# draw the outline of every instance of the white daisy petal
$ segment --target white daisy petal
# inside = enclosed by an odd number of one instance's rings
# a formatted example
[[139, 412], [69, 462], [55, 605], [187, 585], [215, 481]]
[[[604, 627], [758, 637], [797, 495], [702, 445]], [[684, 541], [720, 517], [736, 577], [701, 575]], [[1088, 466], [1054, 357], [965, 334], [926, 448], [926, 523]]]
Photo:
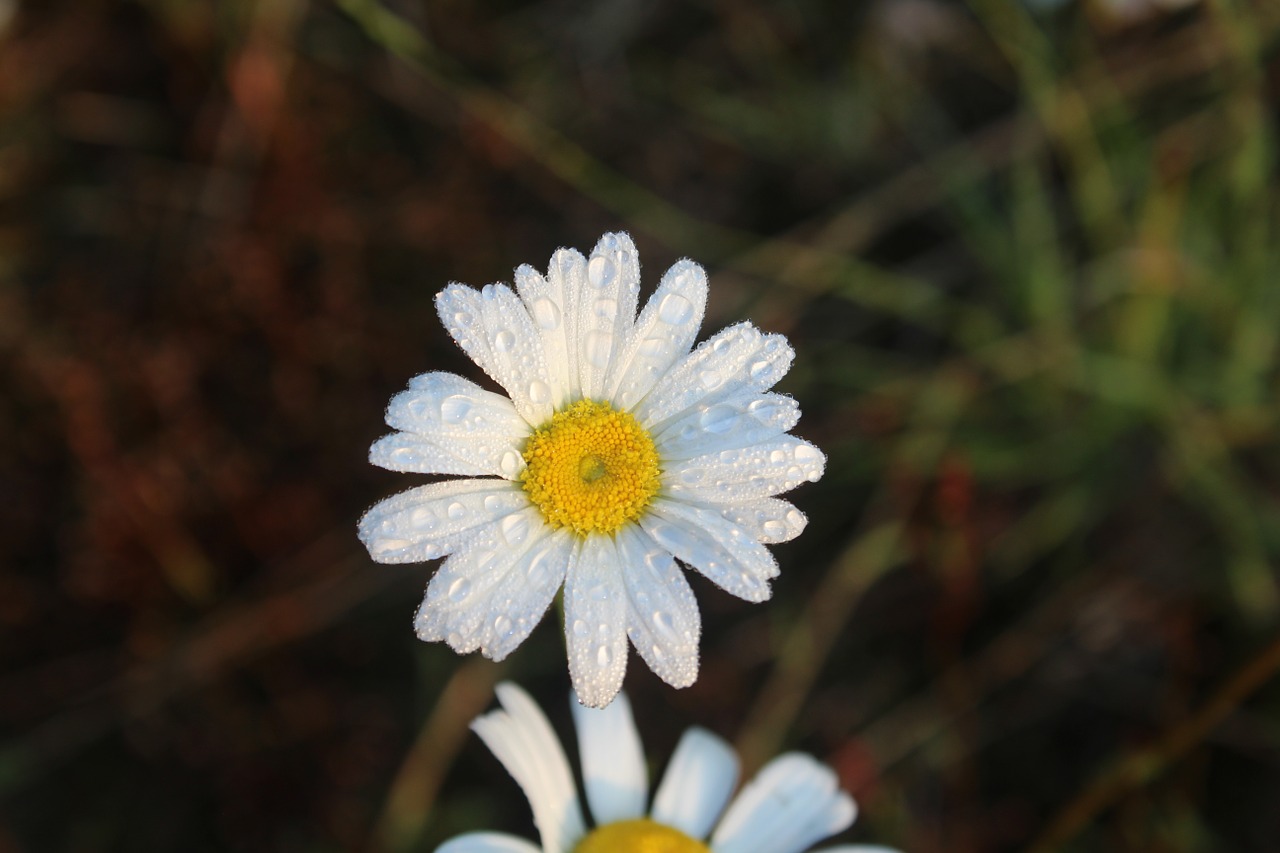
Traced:
[[659, 498], [652, 504], [650, 513], [640, 520], [641, 527], [660, 545], [668, 550], [678, 559], [696, 569], [725, 590], [745, 600], [756, 602], [767, 600], [771, 594], [767, 581], [778, 574], [777, 564], [769, 550], [711, 508], [688, 505], [674, 500]]
[[815, 482], [820, 479], [825, 468], [826, 457], [816, 446], [790, 435], [738, 450], [728, 450], [696, 457], [670, 465], [667, 474], [669, 495], [683, 499], [702, 502], [739, 503], [769, 497], [792, 489], [806, 481]]
[[585, 825], [571, 771], [562, 748], [548, 721], [536, 704], [524, 691], [510, 683], [502, 683], [495, 689], [504, 710], [490, 712], [474, 720], [471, 726], [522, 788], [530, 804], [541, 839], [544, 853], [563, 853], [572, 849], [585, 832]]
[[669, 269], [641, 312], [614, 365], [609, 384], [609, 392], [615, 408], [629, 409], [650, 392], [661, 377], [677, 360], [688, 353], [702, 322], [707, 296], [707, 276], [702, 267], [690, 260], [681, 260]]
[[590, 708], [572, 701], [585, 792], [594, 823], [598, 826], [613, 822], [638, 818], [644, 815], [648, 789], [648, 775], [642, 747], [626, 694], [621, 692], [607, 707], [600, 709]]
[[582, 396], [591, 400], [605, 397], [607, 376], [635, 322], [635, 313], [639, 289], [639, 263], [634, 244], [626, 233], [612, 233], [601, 236], [587, 263], [585, 285], [580, 291], [576, 308], [579, 342], [578, 372]]
[[768, 390], [786, 374], [795, 354], [782, 335], [766, 335], [745, 322], [725, 329], [700, 345], [661, 379], [649, 395], [636, 406], [633, 413], [647, 429], [660, 433], [667, 421], [698, 405], [708, 406], [741, 392], [745, 388], [759, 393]]
[[571, 400], [579, 388], [576, 371], [571, 371], [571, 341], [576, 346], [576, 336], [569, 333], [570, 324], [576, 326], [576, 320], [567, 307], [565, 282], [573, 277], [575, 273], [563, 271], [577, 269], [582, 276], [585, 263], [580, 254], [561, 249], [551, 260], [549, 269], [554, 273], [549, 277], [544, 277], [529, 265], [522, 265], [515, 270], [515, 283], [518, 292], [537, 328], [546, 361], [553, 405], [558, 409]]
[[790, 541], [799, 535], [807, 525], [809, 519], [789, 502], [776, 498], [764, 498], [744, 503], [716, 505], [716, 509], [730, 522], [740, 527], [753, 538], [763, 543], [772, 544]]
[[[474, 459], [460, 458], [426, 437], [409, 433], [397, 432], [389, 434], [374, 442], [369, 451], [370, 463], [389, 470], [411, 473], [442, 474], [473, 476], [490, 475], [496, 473], [491, 467], [491, 460], [478, 453]], [[523, 469], [523, 459], [517, 455], [519, 462], [518, 470]]]
[[538, 425], [548, 419], [553, 413], [551, 390], [544, 352], [533, 321], [521, 300], [506, 285], [488, 285], [481, 292], [459, 284], [452, 284], [436, 296], [436, 306], [442, 322], [463, 350], [492, 378], [507, 391], [516, 410], [530, 425]]
[[799, 853], [815, 841], [845, 829], [853, 822], [857, 812], [852, 799], [838, 787], [838, 780], [832, 770], [809, 756], [797, 753], [789, 753], [774, 759], [743, 789], [731, 805], [712, 837], [711, 847], [714, 853]]
[[618, 531], [617, 543], [628, 600], [627, 630], [632, 643], [654, 673], [675, 688], [690, 686], [697, 679], [700, 630], [700, 616], [693, 593], [683, 572], [669, 552], [660, 546], [642, 530], [633, 525]]
[[415, 633], [424, 641], [447, 641], [456, 652], [467, 653], [479, 649], [489, 658], [500, 661], [523, 641], [543, 615], [564, 578], [569, 546], [566, 535], [557, 535], [543, 523], [536, 509], [527, 508], [505, 516], [479, 533], [465, 547], [445, 561], [432, 579], [415, 619]]
[[464, 479], [431, 484], [408, 490], [378, 503], [363, 516], [358, 525], [359, 537], [374, 560], [384, 563], [417, 562], [434, 559], [454, 551], [476, 529], [528, 504], [527, 498], [518, 485], [491, 479]]
[[573, 536], [565, 531], [551, 531], [543, 525], [536, 510], [528, 510], [530, 527], [536, 525], [548, 534], [539, 538], [523, 553], [501, 585], [495, 589], [492, 599], [496, 605], [491, 609], [492, 617], [486, 623], [480, 646], [481, 652], [494, 661], [501, 661], [524, 641], [546, 612], [563, 582], [574, 545]]
[[879, 845], [868, 845], [857, 844], [853, 845], [839, 845], [835, 847], [824, 848], [814, 853], [901, 853], [901, 851], [883, 846]]
[[521, 838], [500, 833], [486, 832], [464, 834], [449, 840], [437, 848], [435, 853], [539, 853], [540, 848]]
[[519, 448], [531, 429], [507, 398], [487, 391], [459, 376], [445, 373], [429, 373], [413, 378], [408, 389], [392, 398], [386, 413], [387, 424], [404, 432], [385, 437], [370, 449], [370, 462], [394, 470], [456, 474], [490, 474], [512, 479], [525, 467]]
[[702, 455], [747, 447], [772, 439], [789, 431], [799, 421], [800, 413], [796, 400], [784, 395], [770, 393], [761, 395], [753, 391], [743, 391], [714, 404], [702, 404], [692, 407], [680, 416], [668, 422], [655, 440], [664, 459], [686, 459]]
[[727, 742], [706, 730], [694, 727], [685, 731], [673, 755], [654, 799], [651, 816], [656, 821], [673, 827], [696, 839], [705, 839], [728, 801], [738, 779], [739, 763], [737, 756]]
[[625, 672], [627, 649], [626, 622], [626, 595], [622, 577], [623, 572], [612, 538], [598, 535], [582, 540], [575, 557], [570, 564], [564, 590], [565, 626], [571, 681], [579, 700], [590, 707], [599, 708], [608, 704], [620, 690]]

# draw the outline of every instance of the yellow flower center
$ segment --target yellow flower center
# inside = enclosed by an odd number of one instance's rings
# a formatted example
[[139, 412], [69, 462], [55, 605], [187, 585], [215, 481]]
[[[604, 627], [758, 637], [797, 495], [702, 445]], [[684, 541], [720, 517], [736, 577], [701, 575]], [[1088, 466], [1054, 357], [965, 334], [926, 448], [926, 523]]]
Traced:
[[710, 849], [704, 844], [677, 830], [645, 818], [609, 823], [592, 831], [575, 847], [573, 853], [710, 853]]
[[522, 486], [553, 528], [567, 527], [581, 537], [594, 533], [612, 534], [628, 522], [638, 520], [657, 492], [660, 484], [659, 458], [652, 439], [630, 413], [615, 411], [608, 403], [582, 400], [563, 408], [528, 438], [523, 454], [527, 466], [522, 475]]

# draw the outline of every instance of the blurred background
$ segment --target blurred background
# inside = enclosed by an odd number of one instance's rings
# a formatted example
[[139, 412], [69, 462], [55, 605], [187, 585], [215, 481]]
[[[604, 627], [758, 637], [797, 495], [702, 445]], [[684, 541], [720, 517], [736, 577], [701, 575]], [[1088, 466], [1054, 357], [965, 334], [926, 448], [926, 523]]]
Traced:
[[1276, 193], [1280, 7], [1269, 0], [910, 0], [681, 3], [633, 0], [466, 3], [459, 0], [0, 0], [0, 851], [429, 851], [454, 833], [485, 828], [534, 835], [520, 790], [466, 727], [504, 676], [526, 685], [570, 735], [564, 642], [552, 617], [502, 666], [416, 641], [410, 623], [433, 565], [374, 565], [354, 536], [366, 507], [416, 481], [366, 464], [387, 400], [415, 374], [436, 368], [480, 376], [437, 324], [431, 298], [449, 280], [481, 285], [622, 228], [639, 244], [648, 289], [671, 262], [689, 255], [709, 268], [713, 290], [703, 336], [742, 318], [791, 337], [799, 358], [782, 386], [805, 410], [798, 432], [830, 453], [826, 478], [792, 494], [812, 525], [777, 554], [783, 569], [769, 605], [747, 605], [693, 576], [704, 619], [702, 678], [673, 692], [633, 657], [627, 683], [656, 776], [684, 727], [700, 723], [733, 740], [752, 769], [781, 749], [804, 749], [833, 764], [863, 812], [845, 839], [874, 840], [915, 853], [993, 851], [1275, 851], [1280, 843], [1280, 446], [1280, 194]]

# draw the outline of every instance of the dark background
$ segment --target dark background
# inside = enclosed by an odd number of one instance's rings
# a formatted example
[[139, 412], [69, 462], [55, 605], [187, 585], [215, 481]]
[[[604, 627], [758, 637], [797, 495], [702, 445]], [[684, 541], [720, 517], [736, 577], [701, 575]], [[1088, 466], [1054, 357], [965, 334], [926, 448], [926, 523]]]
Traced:
[[740, 318], [791, 336], [798, 360], [782, 386], [805, 410], [798, 432], [829, 452], [826, 478], [791, 495], [812, 521], [802, 538], [775, 549], [783, 569], [770, 604], [748, 606], [694, 577], [704, 621], [702, 678], [684, 692], [667, 689], [633, 656], [627, 683], [657, 775], [683, 727], [701, 723], [736, 741], [750, 767], [789, 747], [830, 761], [863, 809], [850, 838], [930, 851], [1276, 851], [1280, 834], [1279, 456], [1280, 198], [1275, 191], [1280, 9], [1268, 2], [1004, 1], [470, 3], [459, 0], [0, 1], [0, 851], [428, 851], [453, 833], [486, 828], [534, 835], [520, 791], [465, 727], [504, 676], [528, 686], [569, 735], [564, 645], [552, 617], [502, 666], [415, 641], [410, 620], [433, 567], [374, 565], [354, 537], [365, 507], [416, 482], [365, 463], [388, 397], [428, 368], [478, 374], [438, 326], [430, 300], [447, 281], [496, 282], [564, 245], [586, 250], [608, 229], [633, 233], [649, 288], [674, 260], [689, 255], [709, 268], [713, 290], [703, 337]]

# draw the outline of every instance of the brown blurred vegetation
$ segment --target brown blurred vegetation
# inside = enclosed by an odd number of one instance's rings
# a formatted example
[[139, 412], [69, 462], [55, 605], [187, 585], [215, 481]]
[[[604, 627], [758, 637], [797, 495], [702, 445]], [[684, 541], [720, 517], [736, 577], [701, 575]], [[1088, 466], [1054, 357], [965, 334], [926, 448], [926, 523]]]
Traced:
[[409, 623], [432, 567], [373, 565], [354, 538], [355, 519], [371, 503], [411, 483], [365, 463], [388, 397], [427, 368], [476, 373], [437, 325], [430, 299], [449, 280], [483, 284], [617, 228], [634, 233], [650, 286], [670, 262], [691, 255], [712, 272], [708, 330], [745, 318], [792, 337], [800, 358], [785, 385], [806, 411], [798, 431], [831, 452], [828, 477], [794, 496], [813, 523], [801, 540], [776, 550], [784, 570], [770, 604], [750, 607], [694, 579], [704, 617], [703, 676], [690, 690], [671, 692], [633, 659], [627, 685], [657, 768], [685, 726], [700, 723], [737, 740], [750, 765], [792, 746], [831, 760], [864, 809], [854, 836], [920, 853], [1022, 850], [1272, 851], [1280, 837], [1276, 560], [1280, 553], [1276, 337], [1280, 306], [1274, 134], [1280, 18], [1269, 4], [1215, 0], [1170, 13], [1145, 3], [1122, 15], [1100, 0], [1036, 10], [1002, 0], [675, 4], [628, 1], [471, 4], [448, 0], [47, 0], [0, 3], [0, 850], [424, 850], [465, 829], [533, 830], [515, 785], [465, 730], [504, 674], [530, 687], [568, 734], [564, 650], [552, 618], [502, 667], [416, 642]]

